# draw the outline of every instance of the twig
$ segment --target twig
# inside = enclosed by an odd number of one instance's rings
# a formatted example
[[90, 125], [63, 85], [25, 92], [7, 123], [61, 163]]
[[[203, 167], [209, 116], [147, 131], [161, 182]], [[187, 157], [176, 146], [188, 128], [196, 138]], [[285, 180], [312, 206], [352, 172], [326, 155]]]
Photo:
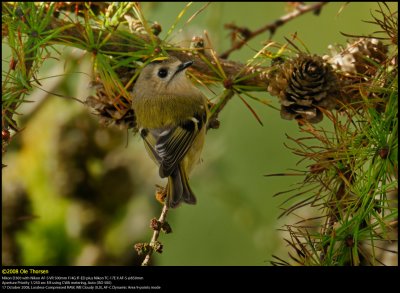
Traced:
[[[57, 35], [53, 38], [53, 42], [65, 44], [69, 39], [73, 39], [86, 43], [85, 38], [81, 31], [82, 29], [82, 25], [78, 23], [73, 23], [55, 18], [51, 22], [49, 29], [65, 28]], [[118, 31], [115, 31], [109, 39], [101, 48], [101, 52], [111, 52], [116, 55], [119, 53], [126, 53], [128, 50], [132, 52], [142, 50], [137, 44], [137, 40], [128, 38], [124, 35], [120, 35]], [[199, 56], [193, 54], [186, 50], [176, 50], [176, 48], [169, 50], [166, 48], [169, 54], [176, 57], [183, 62], [191, 60], [195, 62], [191, 68], [205, 76], [213, 78], [219, 78], [219, 76], [211, 69], [209, 65], [202, 60]], [[219, 58], [218, 60], [228, 79], [240, 78], [258, 71], [262, 72], [268, 70], [269, 67], [256, 66], [245, 68], [247, 66], [239, 62], [224, 60]], [[250, 79], [243, 79], [238, 85], [244, 85], [258, 88], [253, 90], [265, 91], [268, 88], [268, 79], [265, 75], [259, 74]], [[136, 39], [140, 38], [146, 43], [151, 42], [149, 36], [144, 34], [138, 34], [134, 36]], [[94, 39], [98, 39], [102, 31], [97, 29], [93, 29]], [[208, 59], [209, 63], [215, 64], [215, 60], [207, 54], [208, 55], [203, 55]], [[161, 45], [162, 41], [158, 37], [154, 36], [155, 42]]]
[[158, 221], [160, 224], [157, 229], [154, 229], [154, 230], [151, 241], [150, 242], [150, 248], [146, 256], [141, 265], [144, 266], [148, 266], [151, 256], [155, 250], [154, 247], [158, 239], [160, 232], [162, 226], [165, 222], [168, 210], [168, 209], [167, 205], [164, 205], [160, 216], [158, 220]]
[[301, 15], [311, 11], [318, 13], [323, 6], [330, 2], [318, 2], [318, 3], [307, 5], [298, 5], [294, 11], [288, 14], [283, 16], [272, 23], [253, 31], [248, 30], [250, 29], [237, 27], [233, 25], [226, 26], [231, 29], [239, 32], [244, 38], [238, 41], [232, 45], [232, 47], [220, 55], [220, 58], [227, 59], [228, 57], [233, 51], [238, 50], [251, 39], [266, 31], [270, 31], [271, 35], [274, 34], [277, 28], [298, 17]]

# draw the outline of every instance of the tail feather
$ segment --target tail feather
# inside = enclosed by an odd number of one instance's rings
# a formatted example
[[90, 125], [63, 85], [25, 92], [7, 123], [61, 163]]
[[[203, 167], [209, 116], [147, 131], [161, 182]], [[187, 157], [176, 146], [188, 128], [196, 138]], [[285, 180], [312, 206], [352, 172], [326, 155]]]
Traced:
[[168, 178], [166, 203], [168, 207], [173, 208], [177, 207], [180, 203], [182, 200], [183, 187], [182, 182], [181, 175], [177, 167]]
[[181, 166], [179, 164], [179, 170], [181, 175], [183, 188], [183, 192], [182, 197], [183, 197], [183, 201], [188, 204], [196, 204], [197, 201], [196, 198], [189, 185], [188, 178], [186, 174], [187, 173], [183, 171]]
[[188, 204], [196, 204], [196, 198], [189, 185], [188, 179], [183, 169], [179, 163], [179, 166], [172, 172], [171, 176], [168, 177], [167, 192], [166, 202], [167, 206], [171, 208], [175, 208], [179, 206], [182, 201]]

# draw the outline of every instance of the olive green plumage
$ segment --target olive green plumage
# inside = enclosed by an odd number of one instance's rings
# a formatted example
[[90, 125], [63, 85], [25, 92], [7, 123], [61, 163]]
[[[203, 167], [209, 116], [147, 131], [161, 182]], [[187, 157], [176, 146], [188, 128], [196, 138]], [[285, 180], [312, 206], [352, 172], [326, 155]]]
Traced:
[[191, 204], [196, 204], [196, 199], [188, 183], [188, 174], [199, 161], [204, 142], [208, 114], [207, 109], [207, 99], [190, 81], [185, 74], [185, 69], [194, 62], [183, 62], [173, 57], [164, 60], [153, 62], [149, 64], [142, 70], [134, 87], [133, 93], [132, 106], [135, 113], [140, 133], [145, 143], [146, 150], [159, 167], [159, 174], [161, 178], [168, 177], [168, 183], [166, 189], [166, 203], [168, 207], [177, 207], [182, 201]]

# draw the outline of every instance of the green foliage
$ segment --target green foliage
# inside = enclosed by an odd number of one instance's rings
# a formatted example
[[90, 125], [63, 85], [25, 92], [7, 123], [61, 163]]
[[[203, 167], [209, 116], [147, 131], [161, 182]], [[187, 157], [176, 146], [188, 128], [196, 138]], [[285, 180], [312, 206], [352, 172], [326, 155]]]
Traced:
[[[8, 70], [3, 71], [2, 102], [3, 153], [15, 136], [22, 149], [20, 157], [33, 166], [50, 160], [50, 147], [40, 151], [41, 155], [28, 151], [34, 146], [45, 144], [43, 136], [22, 131], [16, 121], [22, 106], [28, 102], [33, 91], [41, 87], [40, 70], [50, 59], [61, 60], [60, 48], [67, 47], [83, 50], [91, 59], [93, 93], [83, 102], [92, 108], [106, 124], [116, 124], [135, 130], [134, 114], [130, 108], [130, 93], [141, 68], [154, 59], [170, 54], [184, 60], [195, 59], [195, 65], [188, 75], [195, 81], [214, 93], [210, 106], [212, 117], [209, 128], [219, 128], [219, 115], [229, 102], [235, 114], [225, 114], [224, 119], [233, 123], [220, 130], [233, 137], [230, 149], [235, 150], [223, 167], [211, 164], [205, 175], [207, 184], [198, 187], [207, 197], [198, 206], [200, 213], [182, 210], [179, 225], [172, 216], [174, 235], [166, 237], [163, 257], [172, 262], [184, 261], [204, 264], [205, 260], [218, 263], [218, 256], [228, 264], [246, 264], [263, 263], [258, 253], [256, 260], [247, 257], [257, 244], [260, 250], [279, 247], [278, 240], [270, 240], [271, 226], [264, 225], [275, 215], [275, 207], [267, 198], [272, 190], [253, 178], [268, 168], [283, 168], [291, 159], [274, 155], [279, 147], [268, 149], [282, 133], [276, 120], [269, 120], [270, 114], [263, 116], [264, 106], [278, 110], [267, 94], [271, 68], [278, 68], [281, 62], [291, 62], [299, 51], [295, 43], [307, 44], [306, 52], [312, 51], [305, 36], [283, 39], [284, 45], [274, 42], [262, 43], [262, 50], [252, 50], [259, 42], [250, 43], [251, 30], [230, 25], [232, 49], [238, 44], [246, 45], [253, 56], [239, 57], [248, 62], [236, 62], [220, 58], [207, 33], [195, 43], [174, 43], [172, 39], [210, 5], [182, 4], [177, 13], [160, 13], [155, 19], [167, 17], [171, 24], [160, 36], [161, 24], [151, 21], [142, 4], [129, 2], [111, 3], [2, 3], [2, 29], [11, 53]], [[300, 222], [284, 225], [290, 256], [296, 265], [378, 265], [384, 251], [390, 251], [387, 245], [397, 240], [398, 105], [397, 82], [397, 15], [382, 5], [372, 23], [380, 25], [382, 40], [389, 42], [390, 50], [383, 61], [363, 55], [356, 61], [367, 68], [366, 72], [349, 75], [338, 67], [336, 71], [342, 95], [340, 106], [333, 110], [320, 109], [325, 117], [324, 124], [317, 126], [299, 119], [301, 137], [297, 138], [288, 135], [289, 147], [307, 169], [296, 173], [305, 179], [294, 187], [283, 204], [282, 216], [297, 214], [302, 207], [314, 210], [311, 214], [301, 215]], [[39, 168], [21, 175], [28, 183], [34, 212], [40, 215], [17, 236], [23, 264], [77, 264], [86, 251], [96, 251], [102, 256], [91, 264], [138, 263], [137, 256], [133, 257], [133, 241], [144, 241], [143, 218], [147, 219], [155, 211], [139, 203], [129, 192], [140, 193], [134, 184], [145, 181], [149, 174], [143, 175], [140, 158], [122, 163], [107, 153], [121, 145], [121, 138], [111, 131], [91, 133], [98, 126], [79, 115], [72, 115], [80, 123], [56, 124], [57, 112], [64, 116], [64, 104], [55, 104], [58, 111], [46, 112], [51, 122], [40, 122], [36, 133], [42, 134], [42, 129], [58, 127], [60, 132], [48, 140], [56, 141], [60, 172], [67, 179], [63, 186], [49, 187], [43, 177], [52, 178], [52, 173]], [[69, 208], [75, 211], [88, 238], [75, 241], [63, 223], [72, 219], [66, 214]], [[242, 103], [256, 120], [249, 122], [238, 115], [241, 108], [230, 102], [235, 99]], [[211, 237], [199, 249], [196, 235], [209, 232], [195, 227], [209, 227]], [[212, 221], [224, 224], [231, 217], [240, 223], [240, 228], [227, 227], [223, 232]], [[241, 245], [248, 247], [246, 256], [231, 258]], [[232, 171], [234, 157], [247, 174]], [[112, 143], [103, 149], [96, 136], [108, 138]], [[266, 126], [263, 130], [249, 132], [255, 121]], [[225, 151], [218, 145], [207, 154], [211, 157]], [[288, 260], [276, 256], [273, 264], [290, 264]], [[58, 193], [67, 198], [60, 203], [50, 196]], [[253, 11], [264, 20], [265, 11]], [[177, 254], [169, 253], [172, 247], [177, 247]], [[157, 12], [158, 4], [152, 4], [151, 9]], [[41, 219], [50, 210], [51, 218]], [[184, 22], [192, 8], [196, 11]], [[216, 248], [223, 243], [224, 253]], [[242, 18], [242, 10], [238, 9], [236, 13]], [[240, 231], [245, 237], [235, 238]], [[181, 229], [191, 237], [178, 233]], [[270, 30], [271, 38], [277, 27]], [[10, 140], [6, 132], [13, 132]], [[211, 138], [219, 139], [210, 131]], [[136, 180], [132, 185], [129, 175]], [[142, 216], [137, 219], [129, 213]], [[18, 141], [19, 134], [25, 141]]]
[[[316, 217], [305, 217], [300, 221], [291, 225], [285, 225], [285, 229], [289, 236], [286, 240], [295, 253], [288, 254], [296, 264], [333, 266], [340, 265], [372, 265], [385, 264], [384, 255], [398, 253], [389, 247], [397, 242], [398, 194], [398, 91], [397, 83], [398, 69], [392, 65], [397, 59], [397, 44], [389, 43], [389, 54], [378, 62], [371, 57], [364, 56], [364, 61], [359, 59], [354, 65], [365, 73], [356, 75], [342, 75], [341, 80], [341, 91], [346, 101], [338, 112], [325, 114], [333, 131], [327, 131], [328, 127], [319, 127], [306, 123], [300, 126], [300, 131], [306, 133], [307, 137], [290, 138], [295, 145], [289, 148], [307, 164], [309, 169], [304, 172], [305, 178], [298, 188], [288, 191], [291, 195], [287, 201], [296, 201], [284, 209], [283, 215], [297, 213], [299, 209], [306, 207], [318, 209]], [[378, 11], [384, 20], [375, 24], [392, 23], [398, 12], [393, 13], [385, 6], [389, 11], [383, 12], [382, 8]], [[275, 256], [274, 264], [288, 265], [287, 262]], [[387, 31], [388, 40], [394, 40], [390, 36], [393, 31]]]

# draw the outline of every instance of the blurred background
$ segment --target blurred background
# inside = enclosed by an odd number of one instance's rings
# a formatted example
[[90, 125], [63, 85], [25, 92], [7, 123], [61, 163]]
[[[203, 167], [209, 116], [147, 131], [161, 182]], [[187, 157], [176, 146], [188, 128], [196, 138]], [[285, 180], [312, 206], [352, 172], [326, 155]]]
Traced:
[[[154, 198], [155, 184], [165, 184], [158, 176], [157, 168], [147, 156], [140, 138], [125, 130], [100, 126], [97, 117], [81, 104], [71, 99], [57, 97], [36, 89], [20, 110], [19, 125], [24, 129], [15, 138], [2, 159], [7, 166], [2, 172], [2, 265], [134, 265], [142, 262], [133, 247], [136, 242], [149, 242], [152, 232], [149, 228], [150, 219], [159, 216], [162, 207]], [[279, 207], [285, 198], [272, 196], [276, 193], [288, 189], [302, 177], [263, 177], [264, 174], [278, 173], [302, 167], [296, 165], [298, 159], [284, 145], [287, 135], [298, 136], [297, 122], [281, 120], [279, 112], [254, 101], [248, 101], [261, 118], [264, 126], [260, 125], [240, 100], [234, 97], [220, 115], [221, 128], [208, 132], [202, 162], [191, 175], [191, 185], [198, 198], [197, 206], [184, 205], [169, 212], [168, 217], [173, 233], [159, 237], [164, 246], [162, 255], [153, 255], [152, 265], [238, 265], [267, 266], [273, 254], [287, 260], [286, 246], [278, 229], [297, 218], [284, 217], [278, 221]], [[272, 22], [289, 11], [286, 3], [212, 3], [186, 26], [185, 21], [206, 3], [193, 3], [175, 29], [172, 40], [177, 43], [190, 41], [193, 36], [200, 35], [206, 30], [216, 51], [221, 53], [230, 47], [229, 31], [223, 25], [231, 23], [254, 30]], [[370, 12], [378, 7], [373, 3], [331, 3], [323, 7], [321, 15], [306, 14], [278, 29], [272, 40], [282, 43], [295, 32], [311, 52], [320, 55], [328, 53], [328, 44], [345, 44], [347, 39], [340, 32], [357, 35], [373, 33], [377, 28], [362, 21], [370, 19]], [[44, 89], [68, 97], [76, 97], [83, 100], [90, 95], [91, 68], [90, 59], [84, 52], [67, 48], [56, 48], [62, 53], [59, 60], [50, 59], [45, 62], [39, 77]], [[145, 18], [159, 22], [163, 29], [161, 39], [173, 24], [185, 3], [142, 3]], [[255, 54], [270, 36], [266, 33], [250, 41], [249, 45], [231, 54], [230, 59], [244, 63]], [[2, 66], [7, 69], [10, 56], [10, 48], [2, 46]], [[274, 106], [278, 106], [276, 99], [267, 96]], [[207, 97], [212, 98], [212, 94], [206, 90]], [[257, 95], [265, 99], [267, 93]]]

